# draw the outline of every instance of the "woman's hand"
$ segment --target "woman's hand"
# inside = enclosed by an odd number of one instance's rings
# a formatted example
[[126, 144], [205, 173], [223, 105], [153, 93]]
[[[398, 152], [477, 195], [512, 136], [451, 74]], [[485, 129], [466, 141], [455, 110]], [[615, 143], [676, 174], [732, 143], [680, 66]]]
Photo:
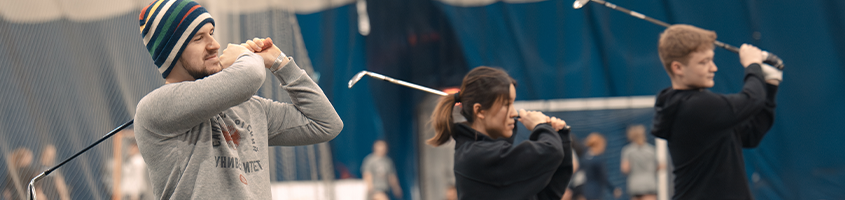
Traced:
[[555, 117], [551, 117], [550, 121], [552, 126], [555, 131], [559, 131], [567, 126], [565, 121], [561, 119]]
[[533, 131], [536, 126], [537, 125], [543, 123], [547, 123], [551, 122], [551, 118], [550, 118], [544, 114], [538, 111], [526, 111], [523, 109], [521, 109], [517, 112], [519, 112], [519, 121], [524, 124], [529, 131]]

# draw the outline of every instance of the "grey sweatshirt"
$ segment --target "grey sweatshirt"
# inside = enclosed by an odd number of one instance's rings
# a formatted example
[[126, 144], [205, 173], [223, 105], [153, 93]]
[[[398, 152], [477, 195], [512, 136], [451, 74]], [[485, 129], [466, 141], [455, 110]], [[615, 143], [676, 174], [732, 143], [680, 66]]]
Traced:
[[147, 94], [138, 104], [135, 119], [135, 133], [141, 153], [148, 167], [156, 199], [267, 199], [271, 198], [268, 149], [268, 145], [306, 145], [329, 141], [338, 135], [343, 126], [342, 121], [321, 89], [292, 60], [285, 66], [273, 73], [281, 82], [281, 88], [289, 93], [293, 104], [281, 103], [254, 95], [263, 84], [266, 74], [262, 58], [255, 53], [245, 53], [230, 67], [200, 80], [167, 84]]

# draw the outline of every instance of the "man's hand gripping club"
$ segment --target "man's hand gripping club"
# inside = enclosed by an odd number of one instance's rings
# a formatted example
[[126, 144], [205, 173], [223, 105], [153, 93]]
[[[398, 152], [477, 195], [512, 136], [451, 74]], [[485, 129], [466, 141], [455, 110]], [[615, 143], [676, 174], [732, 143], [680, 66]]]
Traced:
[[783, 72], [772, 66], [762, 62], [765, 57], [762, 51], [758, 48], [752, 45], [748, 44], [743, 44], [740, 48], [739, 54], [741, 63], [743, 67], [746, 67], [753, 63], [757, 63], [761, 65], [762, 70], [764, 74], [765, 81], [770, 84], [774, 85], [778, 85], [782, 80], [782, 76]]
[[220, 57], [220, 63], [223, 68], [226, 68], [230, 66], [234, 63], [238, 56], [248, 51], [253, 52], [261, 56], [264, 61], [265, 67], [274, 71], [286, 65], [290, 60], [278, 47], [273, 44], [272, 39], [268, 37], [264, 39], [255, 38], [239, 45], [233, 44], [229, 44]]

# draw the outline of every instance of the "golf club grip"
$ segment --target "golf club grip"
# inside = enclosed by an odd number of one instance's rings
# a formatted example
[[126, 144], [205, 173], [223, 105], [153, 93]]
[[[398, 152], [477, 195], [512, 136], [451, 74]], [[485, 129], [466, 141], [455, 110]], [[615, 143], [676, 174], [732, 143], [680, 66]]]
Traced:
[[[777, 56], [776, 55], [766, 51], [763, 51], [764, 58], [763, 63], [768, 64], [780, 70], [784, 69], [783, 61]], [[714, 45], [725, 49], [731, 51], [735, 53], [739, 53], [739, 48], [736, 47], [728, 44], [723, 43], [719, 41], [714, 41]]]
[[766, 51], [763, 51], [764, 53], [765, 58], [764, 58], [763, 62], [772, 66], [778, 69], [779, 70], [783, 71], [785, 66], [784, 65], [782, 60], [777, 56], [776, 55]]

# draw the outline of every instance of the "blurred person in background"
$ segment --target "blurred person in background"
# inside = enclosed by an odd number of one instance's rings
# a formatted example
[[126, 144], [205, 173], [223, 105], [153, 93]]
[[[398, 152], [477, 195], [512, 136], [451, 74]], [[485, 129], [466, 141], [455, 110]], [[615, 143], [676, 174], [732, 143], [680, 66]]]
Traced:
[[147, 199], [148, 197], [144, 196], [147, 192], [149, 183], [146, 163], [144, 161], [135, 142], [131, 142], [127, 150], [127, 156], [122, 165], [120, 189], [121, 195], [124, 199], [131, 200]]
[[583, 199], [583, 185], [586, 181], [586, 176], [582, 166], [580, 164], [580, 159], [584, 154], [586, 152], [586, 148], [581, 141], [575, 134], [571, 134], [571, 145], [573, 153], [573, 171], [574, 171], [569, 184], [567, 188], [567, 194], [564, 194], [565, 200], [574, 199]]
[[[57, 169], [37, 183], [35, 186], [43, 191], [43, 195], [39, 195], [37, 199], [44, 199], [53, 200], [51, 199], [67, 200], [71, 199], [69, 189], [61, 172]], [[55, 146], [51, 144], [48, 144], [43, 147], [40, 157], [40, 171], [45, 171], [54, 166], [57, 150]]]
[[[455, 139], [454, 170], [458, 199], [542, 199], [559, 200], [564, 193], [572, 172], [571, 148], [569, 138], [569, 130], [563, 120], [553, 117], [549, 117], [540, 112], [520, 110], [518, 113], [513, 106], [516, 96], [515, 81], [503, 69], [480, 66], [471, 70], [463, 79], [460, 92], [447, 96], [441, 97], [431, 117], [431, 123], [435, 131], [435, 136], [426, 142], [435, 147]], [[513, 136], [516, 126], [516, 118], [531, 132], [529, 139], [518, 144], [513, 143]], [[452, 115], [457, 103], [460, 103], [461, 115], [468, 121], [456, 123]]]
[[604, 157], [601, 155], [605, 152], [607, 143], [605, 137], [601, 134], [597, 132], [593, 132], [587, 136], [584, 143], [587, 148], [587, 150], [581, 159], [580, 166], [583, 169], [586, 176], [586, 180], [582, 187], [583, 197], [587, 200], [600, 200], [604, 198], [604, 193], [605, 189], [612, 191], [615, 198], [619, 198], [621, 195], [621, 188], [616, 188], [610, 183], [605, 166]]
[[388, 195], [386, 193], [382, 192], [375, 192], [372, 194], [372, 198], [369, 199], [374, 200], [388, 200], [390, 199]]
[[[27, 191], [29, 181], [39, 173], [36, 168], [32, 166], [33, 159], [33, 154], [31, 150], [25, 147], [21, 147], [16, 149], [6, 156], [8, 165], [8, 169], [9, 171], [4, 182], [2, 196], [5, 200], [22, 199], [27, 199], [28, 195]], [[43, 195], [43, 191], [38, 188], [36, 188], [37, 195]]]
[[374, 199], [376, 198], [375, 194], [380, 193], [384, 194], [391, 193], [397, 198], [402, 198], [402, 192], [396, 173], [395, 167], [393, 161], [387, 155], [388, 150], [387, 143], [383, 140], [376, 140], [373, 145], [373, 152], [365, 157], [361, 167], [362, 175], [366, 185], [368, 199]]
[[622, 151], [620, 168], [622, 173], [627, 174], [627, 191], [632, 200], [656, 200], [657, 188], [657, 171], [660, 165], [657, 160], [655, 147], [646, 142], [645, 129], [643, 125], [639, 124], [628, 127], [627, 132], [627, 136], [631, 143], [623, 147]]
[[[572, 153], [573, 172], [573, 176], [570, 181], [569, 186], [567, 187], [565, 192], [561, 200], [572, 200], [577, 194], [576, 194], [575, 183], [576, 176], [578, 176], [577, 172], [579, 172], [579, 160], [578, 162], [579, 157], [574, 150]], [[578, 185], [584, 184], [583, 183], [583, 182], [578, 183]], [[583, 173], [580, 174], [583, 176]], [[580, 190], [579, 193], [577, 193], [580, 194]]]
[[458, 197], [457, 190], [454, 185], [448, 185], [445, 192], [445, 199], [448, 200], [458, 200]]

